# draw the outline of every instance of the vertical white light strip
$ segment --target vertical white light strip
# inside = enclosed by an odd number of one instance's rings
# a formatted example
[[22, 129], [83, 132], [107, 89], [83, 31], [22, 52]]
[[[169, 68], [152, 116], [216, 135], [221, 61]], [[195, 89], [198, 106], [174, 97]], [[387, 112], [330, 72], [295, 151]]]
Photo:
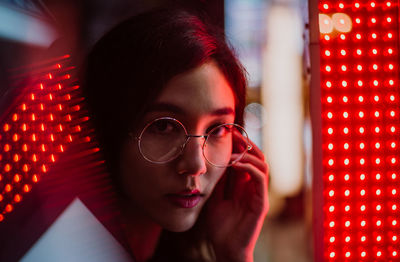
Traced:
[[297, 9], [291, 6], [275, 5], [270, 7], [267, 17], [267, 44], [263, 54], [264, 60], [262, 90], [262, 100], [266, 110], [266, 120], [264, 146], [270, 166], [271, 190], [283, 197], [296, 194], [301, 188], [303, 180], [303, 161], [302, 136], [304, 120], [301, 71], [303, 46], [302, 39], [302, 21]]

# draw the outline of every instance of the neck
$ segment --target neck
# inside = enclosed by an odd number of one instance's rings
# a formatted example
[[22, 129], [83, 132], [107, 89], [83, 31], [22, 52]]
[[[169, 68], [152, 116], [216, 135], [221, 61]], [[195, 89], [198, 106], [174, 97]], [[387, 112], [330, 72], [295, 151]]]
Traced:
[[141, 262], [146, 261], [152, 257], [154, 253], [159, 239], [161, 234], [162, 228], [157, 224], [152, 221], [142, 214], [130, 212], [126, 212], [124, 217], [125, 221], [125, 234], [128, 240], [129, 245], [135, 257], [135, 262]]

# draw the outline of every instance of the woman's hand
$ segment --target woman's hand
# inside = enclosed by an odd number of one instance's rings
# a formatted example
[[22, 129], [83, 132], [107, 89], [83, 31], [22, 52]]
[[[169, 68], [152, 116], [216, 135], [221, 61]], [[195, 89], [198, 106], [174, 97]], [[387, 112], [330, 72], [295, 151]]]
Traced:
[[217, 261], [237, 261], [246, 262], [253, 261], [253, 251], [265, 217], [268, 210], [267, 181], [268, 166], [265, 162], [263, 154], [259, 148], [252, 143], [252, 149], [246, 153], [244, 157], [238, 162], [228, 169], [226, 173], [217, 184], [212, 196], [209, 201], [207, 209], [207, 224], [212, 243], [217, 257]]

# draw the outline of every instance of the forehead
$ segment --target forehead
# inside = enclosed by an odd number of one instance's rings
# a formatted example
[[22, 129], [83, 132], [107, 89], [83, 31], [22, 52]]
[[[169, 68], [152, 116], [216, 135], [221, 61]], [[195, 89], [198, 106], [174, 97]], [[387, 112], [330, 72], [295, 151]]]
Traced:
[[178, 75], [170, 80], [156, 101], [156, 103], [163, 103], [172, 104], [183, 109], [186, 113], [196, 115], [206, 114], [216, 109], [227, 107], [234, 109], [235, 105], [234, 95], [231, 87], [224, 75], [215, 62], [211, 61], [199, 66], [191, 70]]

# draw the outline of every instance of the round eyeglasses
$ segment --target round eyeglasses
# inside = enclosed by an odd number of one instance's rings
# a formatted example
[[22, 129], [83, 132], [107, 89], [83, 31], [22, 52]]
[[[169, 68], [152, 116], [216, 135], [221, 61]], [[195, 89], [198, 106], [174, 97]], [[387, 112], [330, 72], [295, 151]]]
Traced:
[[158, 164], [163, 164], [171, 161], [177, 158], [183, 151], [190, 138], [204, 138], [204, 142], [202, 146], [203, 155], [207, 162], [217, 167], [227, 167], [232, 165], [243, 157], [247, 151], [252, 148], [247, 134], [242, 126], [232, 123], [218, 125], [214, 127], [205, 135], [194, 135], [188, 134], [183, 124], [176, 119], [169, 117], [163, 117], [154, 120], [146, 125], [141, 132], [138, 137], [134, 137], [138, 142], [139, 151], [144, 158], [150, 162]]

